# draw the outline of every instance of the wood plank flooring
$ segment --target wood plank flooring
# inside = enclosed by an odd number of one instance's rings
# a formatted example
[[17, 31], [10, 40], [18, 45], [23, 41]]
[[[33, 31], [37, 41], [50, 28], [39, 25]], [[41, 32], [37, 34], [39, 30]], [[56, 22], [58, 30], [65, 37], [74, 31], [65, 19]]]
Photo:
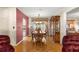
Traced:
[[53, 38], [52, 37], [48, 37], [46, 44], [45, 44], [41, 46], [37, 46], [33, 44], [31, 40], [33, 38], [29, 37], [25, 37], [23, 41], [18, 45], [15, 47], [16, 52], [61, 52], [62, 47], [63, 46], [58, 43], [54, 43], [53, 41]]

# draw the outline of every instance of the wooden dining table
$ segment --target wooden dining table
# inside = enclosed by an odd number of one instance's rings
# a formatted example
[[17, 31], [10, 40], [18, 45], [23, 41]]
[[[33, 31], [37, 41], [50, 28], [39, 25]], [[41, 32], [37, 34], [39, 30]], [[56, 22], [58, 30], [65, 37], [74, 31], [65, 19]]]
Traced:
[[46, 32], [40, 32], [36, 31], [38, 32], [32, 32], [32, 40], [34, 40], [35, 38], [36, 42], [42, 42], [43, 37], [46, 38]]

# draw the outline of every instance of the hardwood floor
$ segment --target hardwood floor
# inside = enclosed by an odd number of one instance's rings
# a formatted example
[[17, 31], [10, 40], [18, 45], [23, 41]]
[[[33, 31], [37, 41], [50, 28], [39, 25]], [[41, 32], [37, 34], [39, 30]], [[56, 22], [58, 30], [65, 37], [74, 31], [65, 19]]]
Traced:
[[34, 45], [31, 40], [33, 38], [29, 37], [25, 37], [23, 41], [18, 45], [15, 47], [17, 53], [18, 52], [61, 52], [62, 45], [61, 45], [58, 43], [54, 43], [52, 37], [48, 37], [46, 44], [44, 44], [41, 46]]

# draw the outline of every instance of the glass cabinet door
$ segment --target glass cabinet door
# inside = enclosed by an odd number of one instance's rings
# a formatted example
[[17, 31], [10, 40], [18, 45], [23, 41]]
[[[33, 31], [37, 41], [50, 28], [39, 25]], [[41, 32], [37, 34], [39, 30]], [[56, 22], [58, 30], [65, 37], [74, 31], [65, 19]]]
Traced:
[[50, 22], [51, 34], [53, 31], [53, 35], [52, 35], [55, 42], [60, 42], [60, 16], [52, 16]]

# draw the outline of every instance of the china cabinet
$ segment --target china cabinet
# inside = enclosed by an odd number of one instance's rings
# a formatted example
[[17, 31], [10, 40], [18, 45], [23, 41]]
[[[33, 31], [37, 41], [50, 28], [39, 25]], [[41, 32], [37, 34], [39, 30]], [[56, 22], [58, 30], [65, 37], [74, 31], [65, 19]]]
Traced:
[[53, 34], [52, 34], [54, 42], [60, 42], [60, 16], [52, 16], [50, 20], [50, 28], [52, 28], [51, 31]]

